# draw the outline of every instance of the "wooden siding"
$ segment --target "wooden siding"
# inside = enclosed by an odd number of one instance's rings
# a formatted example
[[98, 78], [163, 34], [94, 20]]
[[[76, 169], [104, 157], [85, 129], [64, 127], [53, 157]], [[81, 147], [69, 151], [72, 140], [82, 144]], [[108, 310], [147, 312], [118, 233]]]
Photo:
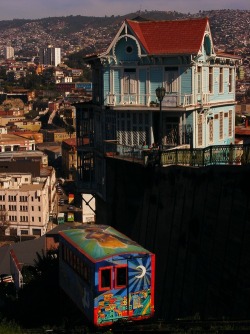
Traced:
[[[116, 45], [115, 50], [118, 63], [120, 61], [137, 61], [139, 60], [138, 55], [138, 48], [136, 44], [135, 40], [134, 40], [130, 38], [124, 39], [126, 38], [122, 38]], [[133, 47], [132, 48], [132, 52], [130, 53], [126, 52], [126, 48], [129, 46]]]
[[114, 72], [114, 93], [119, 95], [116, 97], [116, 101], [119, 102], [120, 102], [121, 98], [120, 96], [121, 92], [121, 70], [119, 69], [115, 69]]
[[104, 93], [103, 100], [105, 104], [106, 102], [106, 97], [107, 95], [110, 91], [110, 71], [109, 69], [105, 69], [103, 75], [103, 95]]
[[139, 88], [140, 104], [146, 104], [147, 102], [147, 95], [146, 97], [147, 92], [146, 88], [147, 76], [146, 68], [144, 68], [139, 70]]
[[181, 77], [180, 78], [179, 86], [181, 89], [181, 94], [191, 94], [192, 92], [192, 68], [190, 68], [182, 67], [180, 70]]
[[162, 67], [151, 67], [150, 70], [150, 94], [152, 97], [152, 101], [155, 101], [156, 99], [156, 95], [155, 90], [156, 90], [158, 86], [162, 86], [163, 80], [163, 72]]

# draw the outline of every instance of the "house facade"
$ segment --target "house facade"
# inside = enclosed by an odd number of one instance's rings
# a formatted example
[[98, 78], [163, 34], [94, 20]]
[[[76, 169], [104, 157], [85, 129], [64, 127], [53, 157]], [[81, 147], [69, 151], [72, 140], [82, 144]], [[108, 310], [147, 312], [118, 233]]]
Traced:
[[[105, 53], [86, 57], [86, 62], [91, 65], [93, 76], [93, 97], [91, 109], [93, 116], [94, 129], [89, 121], [89, 134], [93, 130], [94, 138], [93, 161], [97, 183], [102, 184], [105, 168], [101, 161], [101, 152], [105, 151], [107, 141], [112, 140], [119, 144], [140, 148], [145, 141], [149, 147], [156, 143], [162, 145], [163, 149], [167, 149], [184, 145], [191, 148], [202, 148], [214, 145], [227, 145], [234, 142], [235, 128], [235, 92], [236, 70], [240, 62], [240, 57], [216, 52], [214, 46], [208, 18], [188, 19], [176, 21], [148, 21], [139, 17], [133, 20], [125, 20]], [[78, 114], [78, 130], [77, 137], [83, 135], [84, 123], [79, 120], [84, 116]], [[156, 95], [157, 87], [164, 88], [165, 95], [161, 102]], [[84, 164], [84, 155], [79, 166]]]

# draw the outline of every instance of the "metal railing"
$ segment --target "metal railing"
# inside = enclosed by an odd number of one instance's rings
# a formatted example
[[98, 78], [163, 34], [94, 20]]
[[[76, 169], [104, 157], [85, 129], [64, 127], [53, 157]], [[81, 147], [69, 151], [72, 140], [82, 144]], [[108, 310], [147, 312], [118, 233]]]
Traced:
[[[174, 93], [166, 93], [162, 102], [162, 107], [182, 107], [184, 108], [190, 106], [198, 106], [196, 105], [204, 106], [208, 106], [214, 102], [217, 102], [212, 94], [207, 93], [187, 94], [181, 94], [179, 91]], [[150, 107], [159, 107], [159, 103], [155, 95], [149, 94], [140, 94], [142, 95], [134, 94], [114, 94], [108, 93], [105, 100], [105, 104], [111, 106], [117, 106], [138, 105]], [[234, 97], [232, 96], [226, 97], [226, 101], [234, 101]]]
[[195, 166], [222, 165], [238, 165], [245, 164], [250, 162], [250, 145], [217, 145], [213, 146], [210, 146], [203, 149], [174, 149], [161, 153], [161, 165], [180, 165]]
[[169, 149], [165, 146], [161, 152], [157, 149], [143, 149], [138, 146], [131, 146], [119, 144], [111, 141], [106, 143], [105, 152], [105, 156], [137, 162], [145, 165], [152, 164], [159, 164], [162, 166], [177, 165], [202, 167], [212, 165], [241, 165], [250, 163], [250, 145], [243, 145], [239, 144], [235, 145], [217, 145], [206, 147], [207, 148], [195, 149], [178, 147]]
[[[111, 106], [134, 105], [140, 105], [150, 107], [159, 107], [159, 102], [155, 96], [150, 94], [144, 94], [140, 95], [136, 94], [112, 94], [110, 93], [106, 95], [106, 104]], [[167, 93], [166, 94], [162, 102], [162, 107], [185, 107], [193, 105], [204, 104], [209, 104], [209, 94], [205, 94], [205, 93], [197, 95], [193, 94], [168, 93]]]

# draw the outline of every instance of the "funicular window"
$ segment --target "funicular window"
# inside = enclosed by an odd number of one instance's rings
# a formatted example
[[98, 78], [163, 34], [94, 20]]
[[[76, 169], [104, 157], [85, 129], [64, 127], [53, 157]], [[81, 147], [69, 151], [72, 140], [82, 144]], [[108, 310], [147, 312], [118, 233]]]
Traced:
[[100, 268], [99, 275], [99, 290], [107, 290], [111, 289], [111, 279], [112, 267], [106, 267], [104, 268]]
[[73, 268], [76, 272], [77, 270], [77, 258], [75, 254], [73, 252]]
[[73, 266], [73, 254], [71, 250], [69, 250], [69, 263], [72, 268]]
[[80, 273], [80, 260], [78, 256], [76, 256], [76, 270], [79, 275]]
[[127, 266], [120, 266], [115, 268], [115, 275], [116, 279], [115, 282], [116, 288], [121, 287], [123, 287], [127, 285]]
[[72, 269], [74, 271], [79, 275], [89, 284], [91, 284], [91, 269], [86, 262], [82, 259], [65, 245], [62, 245], [62, 257], [64, 261], [68, 263], [68, 264]]
[[62, 244], [62, 257], [65, 262], [66, 260], [66, 248], [64, 244]]
[[84, 271], [83, 275], [84, 279], [88, 282], [89, 280], [89, 278], [90, 274], [89, 276], [89, 270], [87, 266], [85, 264], [84, 266]]
[[66, 262], [69, 263], [70, 263], [70, 251], [67, 247], [66, 252]]
[[79, 267], [80, 272], [79, 273], [81, 277], [83, 277], [84, 269], [83, 261], [80, 261], [80, 269]]

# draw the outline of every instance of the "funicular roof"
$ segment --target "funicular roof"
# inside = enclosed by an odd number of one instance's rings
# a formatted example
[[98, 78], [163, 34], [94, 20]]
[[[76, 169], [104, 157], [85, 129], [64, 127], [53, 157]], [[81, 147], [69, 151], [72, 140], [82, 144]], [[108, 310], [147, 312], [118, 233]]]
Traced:
[[95, 224], [91, 225], [82, 225], [81, 228], [65, 230], [58, 233], [66, 239], [66, 240], [94, 262], [101, 260], [111, 256], [132, 253], [149, 254], [147, 253], [151, 253], [131, 239], [125, 235], [121, 233], [112, 227], [107, 225], [97, 225]]

